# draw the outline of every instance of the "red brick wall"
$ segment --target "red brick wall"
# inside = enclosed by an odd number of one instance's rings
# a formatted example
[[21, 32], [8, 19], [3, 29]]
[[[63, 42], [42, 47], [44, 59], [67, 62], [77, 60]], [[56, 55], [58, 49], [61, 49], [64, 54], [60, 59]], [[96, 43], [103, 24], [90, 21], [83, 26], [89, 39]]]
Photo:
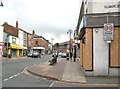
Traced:
[[[39, 46], [38, 47], [42, 46], [40, 47], [48, 48], [48, 42], [45, 40], [41, 38], [33, 38], [33, 45], [32, 43], [33, 47]], [[37, 44], [36, 46], [36, 42], [37, 40]]]
[[3, 24], [4, 28], [4, 32], [9, 33], [9, 34], [14, 36], [17, 37], [18, 37], [18, 28], [12, 26], [7, 24], [8, 23], [5, 23]]

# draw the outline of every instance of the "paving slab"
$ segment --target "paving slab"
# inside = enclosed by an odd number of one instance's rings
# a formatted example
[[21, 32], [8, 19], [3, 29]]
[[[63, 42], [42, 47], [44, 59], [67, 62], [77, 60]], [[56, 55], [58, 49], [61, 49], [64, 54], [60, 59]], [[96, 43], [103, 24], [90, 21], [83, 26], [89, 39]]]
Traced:
[[64, 69], [66, 61], [65, 60], [61, 58], [62, 59], [58, 59], [57, 63], [53, 65], [49, 65], [49, 62], [46, 62], [44, 63], [33, 67], [27, 68], [27, 71], [33, 74], [44, 77], [51, 79], [57, 80], [61, 80], [61, 77], [63, 74]]
[[79, 61], [74, 62], [68, 61], [67, 61], [66, 65], [62, 78], [63, 81], [67, 81], [76, 82], [85, 83], [86, 82], [85, 75], [81, 69], [80, 68]]

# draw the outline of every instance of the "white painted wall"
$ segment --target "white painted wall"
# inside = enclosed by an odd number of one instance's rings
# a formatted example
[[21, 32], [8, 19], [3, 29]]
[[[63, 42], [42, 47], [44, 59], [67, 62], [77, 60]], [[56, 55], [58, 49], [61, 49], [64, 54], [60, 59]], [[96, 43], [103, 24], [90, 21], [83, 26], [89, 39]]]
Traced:
[[[118, 9], [120, 9], [120, 7], [118, 8], [119, 7], [115, 7], [109, 8], [109, 6], [111, 6], [116, 5], [114, 6], [118, 5], [118, 3], [120, 0], [112, 0], [114, 1], [110, 0], [88, 0], [88, 1], [85, 5], [85, 12], [86, 14], [86, 9], [88, 9], [88, 14], [93, 13], [105, 13], [114, 12], [118, 12]], [[119, 4], [120, 4], [120, 3], [119, 2]], [[107, 7], [107, 8], [106, 9], [106, 7]]]
[[12, 43], [12, 37], [14, 36], [9, 36], [9, 43]]
[[16, 38], [16, 44], [19, 45], [20, 41], [19, 43], [19, 38]]
[[[108, 75], [108, 60], [109, 62], [108, 55], [108, 46], [107, 41], [106, 43], [103, 39], [103, 28], [94, 28], [93, 31], [93, 53], [94, 51], [93, 58], [93, 75], [96, 76], [101, 76]], [[96, 30], [98, 30], [98, 33], [96, 33]]]
[[0, 42], [3, 42], [3, 26], [0, 25]]
[[23, 46], [24, 39], [23, 41], [24, 32], [20, 30], [19, 31], [19, 37], [18, 35], [19, 41], [19, 45]]
[[12, 37], [16, 38], [16, 45], [20, 45], [19, 38], [18, 38], [14, 36], [11, 36], [10, 34], [9, 39], [9, 43], [13, 44], [12, 43]]

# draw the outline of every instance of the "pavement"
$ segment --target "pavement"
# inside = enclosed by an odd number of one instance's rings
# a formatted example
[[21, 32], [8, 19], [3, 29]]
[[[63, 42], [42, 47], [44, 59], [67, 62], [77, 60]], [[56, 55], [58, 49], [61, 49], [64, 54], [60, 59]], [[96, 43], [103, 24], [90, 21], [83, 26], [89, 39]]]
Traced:
[[3, 57], [0, 59], [5, 60], [12, 60], [20, 59], [24, 58], [22, 59], [27, 58], [27, 56], [23, 56], [21, 57], [11, 57], [13, 58]]
[[85, 74], [79, 63], [81, 62], [78, 60], [76, 60], [76, 62], [71, 61], [67, 60], [64, 58], [58, 58], [58, 59], [57, 63], [53, 65], [49, 65], [49, 62], [46, 62], [42, 64], [31, 67], [30, 67], [26, 69], [27, 71], [28, 72], [38, 77], [43, 77], [45, 78], [54, 80], [59, 81], [73, 83], [88, 84], [88, 85], [90, 84], [97, 85], [112, 86], [120, 86], [120, 81], [118, 81], [118, 76], [110, 77], [101, 77], [89, 76], [85, 76]]

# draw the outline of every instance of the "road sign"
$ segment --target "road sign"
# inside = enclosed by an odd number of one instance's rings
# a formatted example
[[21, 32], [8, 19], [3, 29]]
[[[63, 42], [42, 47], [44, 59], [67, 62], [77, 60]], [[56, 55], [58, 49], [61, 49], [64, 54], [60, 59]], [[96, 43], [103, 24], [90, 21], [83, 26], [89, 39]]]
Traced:
[[104, 31], [103, 36], [105, 41], [109, 41], [113, 40], [114, 30], [114, 24], [112, 23], [105, 23], [104, 26]]

